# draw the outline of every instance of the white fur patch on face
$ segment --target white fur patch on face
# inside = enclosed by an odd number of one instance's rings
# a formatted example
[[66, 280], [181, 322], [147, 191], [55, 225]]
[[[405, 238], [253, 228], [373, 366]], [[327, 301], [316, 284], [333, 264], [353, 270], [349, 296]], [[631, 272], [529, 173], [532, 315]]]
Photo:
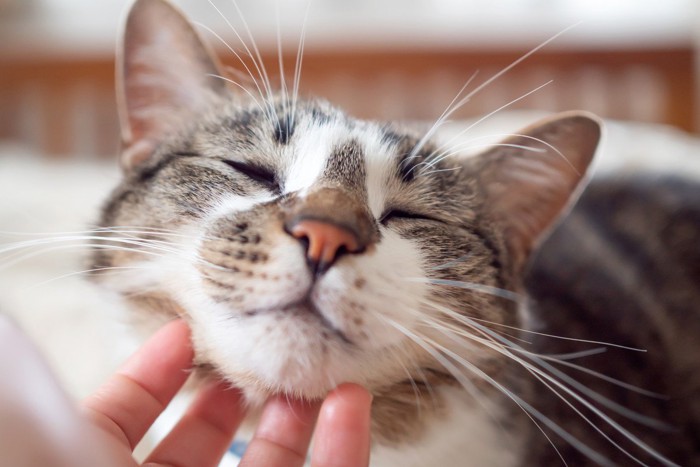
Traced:
[[367, 191], [369, 207], [375, 218], [379, 218], [383, 213], [385, 207], [388, 194], [389, 181], [391, 180], [396, 162], [394, 156], [389, 153], [389, 149], [381, 141], [381, 136], [375, 126], [367, 129], [365, 138], [363, 138], [367, 173], [366, 187]]
[[297, 192], [302, 196], [319, 178], [323, 172], [330, 154], [332, 153], [334, 146], [342, 137], [347, 136], [347, 128], [343, 123], [333, 120], [330, 124], [320, 125], [309, 124], [296, 130], [295, 135], [298, 135], [294, 145], [287, 148], [285, 158], [291, 161], [287, 169], [285, 179], [283, 183], [283, 193], [289, 193]]

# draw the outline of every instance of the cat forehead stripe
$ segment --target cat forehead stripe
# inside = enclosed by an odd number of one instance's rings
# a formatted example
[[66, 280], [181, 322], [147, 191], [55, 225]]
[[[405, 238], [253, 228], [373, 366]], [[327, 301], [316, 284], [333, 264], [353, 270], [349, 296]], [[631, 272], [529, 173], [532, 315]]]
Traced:
[[392, 175], [395, 171], [394, 151], [389, 141], [383, 138], [381, 130], [377, 127], [372, 127], [366, 128], [365, 149], [366, 179], [367, 199], [370, 210], [375, 218], [379, 218], [382, 214], [386, 206], [386, 202], [390, 188]]
[[285, 158], [290, 161], [288, 168], [283, 191], [287, 193], [294, 192], [304, 193], [316, 183], [324, 172], [330, 156], [336, 144], [342, 137], [347, 135], [347, 131], [344, 125], [336, 121], [332, 121], [327, 125], [318, 125], [308, 121], [298, 122], [305, 127], [296, 129], [295, 145], [285, 147], [287, 154]]

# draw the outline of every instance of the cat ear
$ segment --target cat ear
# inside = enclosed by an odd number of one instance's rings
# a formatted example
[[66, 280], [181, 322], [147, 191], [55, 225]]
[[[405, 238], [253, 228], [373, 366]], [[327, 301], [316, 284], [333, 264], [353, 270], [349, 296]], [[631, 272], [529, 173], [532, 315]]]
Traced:
[[477, 156], [469, 162], [476, 164], [475, 170], [479, 172], [478, 181], [484, 200], [484, 208], [495, 224], [495, 230], [499, 232], [507, 249], [511, 264], [517, 271], [522, 267], [537, 242], [560, 215], [577, 197], [601, 136], [601, 122], [597, 117], [581, 112], [571, 112], [560, 114], [537, 123], [510, 137], [493, 148]]
[[117, 52], [117, 95], [123, 143], [122, 166], [128, 169], [146, 160], [166, 135], [179, 127], [188, 116], [205, 108], [215, 95], [223, 93], [226, 88], [225, 81], [213, 75], [221, 75], [217, 60], [182, 13], [165, 0], [136, 0], [132, 6], [127, 17], [122, 40]]

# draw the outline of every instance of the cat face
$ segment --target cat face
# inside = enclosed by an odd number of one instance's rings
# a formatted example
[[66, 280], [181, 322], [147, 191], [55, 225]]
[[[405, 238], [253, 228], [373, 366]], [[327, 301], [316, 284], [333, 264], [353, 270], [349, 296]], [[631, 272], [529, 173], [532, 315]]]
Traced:
[[[126, 295], [152, 289], [171, 298], [191, 322], [200, 357], [238, 384], [244, 381], [266, 391], [296, 392], [318, 397], [343, 380], [378, 386], [389, 380], [407, 379], [410, 369], [431, 368], [424, 350], [404, 332], [432, 335], [431, 324], [449, 325], [431, 303], [453, 308], [457, 302], [478, 311], [481, 318], [512, 324], [513, 313], [496, 313], [488, 295], [430, 284], [431, 279], [463, 277], [471, 271], [470, 280], [493, 287], [503, 287], [494, 264], [497, 258], [480, 237], [474, 209], [475, 190], [453, 162], [443, 162], [424, 170], [425, 153], [408, 162], [406, 148], [414, 147], [418, 139], [377, 124], [356, 121], [321, 103], [300, 103], [294, 125], [283, 142], [278, 137], [277, 123], [255, 107], [243, 108], [225, 104], [223, 113], [210, 113], [180, 137], [158, 149], [147, 164], [130, 174], [105, 211], [104, 226], [123, 225], [171, 231], [180, 237], [167, 247], [174, 250], [155, 259], [144, 253], [106, 259], [106, 266], [144, 266], [144, 274], [133, 273]], [[314, 264], [313, 248], [329, 248], [325, 265]], [[455, 192], [459, 199], [442, 195], [447, 189]], [[338, 244], [345, 235], [353, 245]], [[444, 171], [441, 176], [431, 176], [427, 171]], [[118, 288], [124, 279], [116, 277]]]
[[[323, 102], [259, 96], [228, 89], [214, 59], [184, 18], [163, 0], [139, 0], [129, 16], [120, 63], [120, 97], [124, 146], [124, 179], [105, 206], [102, 218], [104, 246], [93, 253], [97, 280], [132, 301], [135, 321], [156, 324], [179, 314], [190, 323], [197, 360], [260, 400], [273, 391], [319, 398], [340, 382], [355, 381], [379, 393], [403, 383], [457, 380], [450, 363], [463, 358], [492, 375], [504, 366], [501, 355], [490, 351], [474, 323], [516, 325], [519, 318], [512, 294], [519, 286], [519, 275], [534, 244], [570, 201], [595, 150], [600, 131], [597, 122], [580, 114], [566, 114], [533, 126], [484, 153], [467, 158], [398, 126], [357, 120]], [[129, 249], [109, 249], [110, 242], [126, 235], [133, 240]]]

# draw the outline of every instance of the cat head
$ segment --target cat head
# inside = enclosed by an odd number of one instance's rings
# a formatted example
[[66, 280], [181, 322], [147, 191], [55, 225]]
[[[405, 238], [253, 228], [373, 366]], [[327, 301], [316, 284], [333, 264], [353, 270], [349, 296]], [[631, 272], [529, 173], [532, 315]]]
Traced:
[[277, 391], [317, 398], [345, 380], [361, 383], [379, 394], [400, 384], [455, 380], [450, 363], [464, 357], [489, 373], [501, 371], [503, 357], [489, 350], [481, 325], [518, 325], [519, 319], [516, 295], [525, 263], [540, 239], [575, 198], [600, 138], [599, 121], [582, 113], [562, 114], [530, 126], [480, 154], [464, 155], [423, 139], [423, 134], [394, 125], [354, 119], [328, 103], [243, 91], [230, 82], [213, 56], [183, 15], [163, 0], [137, 0], [128, 16], [118, 69], [118, 91], [124, 148], [122, 155], [124, 178], [103, 208], [101, 247], [93, 252], [96, 280], [120, 293], [133, 304], [135, 322], [155, 324], [179, 315], [190, 323], [198, 361], [244, 389], [254, 399]]

